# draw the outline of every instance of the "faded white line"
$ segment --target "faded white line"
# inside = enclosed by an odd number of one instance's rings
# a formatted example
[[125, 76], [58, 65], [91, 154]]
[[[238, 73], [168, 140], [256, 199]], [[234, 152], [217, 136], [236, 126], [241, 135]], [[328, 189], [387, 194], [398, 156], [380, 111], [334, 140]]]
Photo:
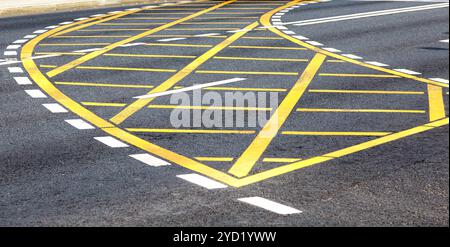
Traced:
[[115, 138], [109, 136], [106, 136], [102, 137], [94, 137], [94, 139], [112, 148], [125, 148], [130, 146], [126, 144], [121, 141], [120, 141]]
[[141, 96], [133, 97], [136, 99], [143, 99], [154, 98], [169, 95], [185, 92], [190, 91], [197, 90], [202, 88], [211, 87], [227, 84], [233, 83], [241, 81], [248, 80], [245, 78], [235, 78], [231, 79], [225, 80], [220, 81], [202, 84], [196, 85], [193, 86], [180, 89], [165, 91], [165, 92], [150, 94]]
[[286, 215], [299, 214], [303, 212], [301, 211], [296, 209], [279, 203], [274, 202], [264, 198], [258, 197], [249, 197], [251, 198], [247, 198], [237, 199], [240, 201], [254, 206], [259, 207], [272, 212], [282, 215]]
[[192, 183], [203, 187], [210, 190], [215, 189], [223, 189], [228, 187], [228, 186], [203, 176], [196, 174], [187, 174], [183, 175], [178, 175], [177, 177]]
[[136, 154], [134, 155], [130, 155], [130, 157], [135, 159], [141, 162], [150, 166], [157, 167], [166, 166], [170, 166], [171, 164], [165, 161], [153, 156], [149, 154]]

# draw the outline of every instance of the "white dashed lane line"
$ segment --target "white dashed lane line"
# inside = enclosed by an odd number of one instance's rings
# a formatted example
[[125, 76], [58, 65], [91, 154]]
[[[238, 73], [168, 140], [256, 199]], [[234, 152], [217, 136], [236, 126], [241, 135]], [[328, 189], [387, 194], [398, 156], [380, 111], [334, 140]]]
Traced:
[[139, 161], [145, 164], [153, 167], [170, 166], [171, 164], [165, 161], [153, 156], [149, 154], [133, 154], [135, 155], [130, 155], [130, 157]]
[[68, 110], [67, 110], [63, 107], [60, 105], [56, 103], [50, 103], [48, 104], [44, 104], [42, 105], [52, 113], [68, 113]]
[[396, 71], [407, 74], [412, 75], [421, 75], [421, 73], [419, 72], [414, 71], [406, 69], [395, 69], [395, 71]]
[[264, 198], [258, 197], [251, 197], [247, 198], [237, 199], [240, 201], [263, 209], [282, 215], [286, 215], [299, 214], [303, 212], [301, 211], [296, 209], [279, 203], [274, 202]]
[[177, 177], [189, 182], [200, 186], [210, 190], [217, 189], [223, 189], [228, 187], [228, 186], [203, 176], [196, 174], [187, 174], [183, 175], [178, 175]]
[[47, 97], [42, 91], [35, 89], [31, 90], [25, 90], [25, 91], [30, 97], [35, 98], [47, 98]]
[[95, 127], [85, 121], [81, 119], [69, 119], [64, 121], [66, 122], [75, 128], [81, 130], [86, 130], [95, 129]]
[[429, 78], [429, 79], [434, 81], [443, 83], [448, 84], [449, 84], [449, 80], [448, 79], [438, 78]]
[[24, 73], [23, 69], [19, 67], [9, 67], [8, 70], [10, 73]]
[[14, 77], [14, 79], [17, 83], [19, 85], [31, 85], [33, 84], [31, 80], [27, 77]]
[[120, 141], [115, 138], [109, 136], [106, 136], [102, 137], [94, 137], [94, 139], [112, 148], [125, 148], [130, 146], [126, 144], [121, 141]]

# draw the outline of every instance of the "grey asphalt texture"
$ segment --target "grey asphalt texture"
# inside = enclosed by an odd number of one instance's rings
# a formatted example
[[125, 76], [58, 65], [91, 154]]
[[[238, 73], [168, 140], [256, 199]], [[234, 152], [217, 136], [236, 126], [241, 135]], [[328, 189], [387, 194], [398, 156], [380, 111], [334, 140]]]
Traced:
[[[52, 114], [40, 104], [53, 103], [52, 99], [31, 99], [14, 81], [6, 66], [0, 67], [0, 226], [449, 226], [449, 139], [448, 126], [439, 128], [341, 158], [286, 174], [237, 189], [208, 190], [180, 179], [175, 176], [193, 172], [175, 164], [169, 167], [153, 168], [130, 158], [130, 154], [143, 153], [138, 148], [110, 149], [92, 138], [105, 135], [102, 130], [79, 131], [65, 123], [65, 119], [78, 118], [75, 114]], [[448, 8], [299, 27], [289, 26], [290, 30], [331, 47], [397, 68], [405, 68], [422, 72], [424, 78], [449, 78], [449, 45], [438, 41], [448, 38]], [[281, 131], [356, 131], [360, 132], [399, 131], [428, 123], [428, 114], [292, 113]], [[139, 137], [189, 157], [201, 156], [236, 157], [245, 150], [254, 136], [234, 135], [143, 134], [136, 133]], [[427, 110], [427, 95], [375, 95], [306, 93], [297, 106], [303, 108], [358, 108]], [[277, 138], [264, 154], [268, 157], [309, 158], [373, 139], [369, 137], [282, 136]], [[424, 2], [335, 1], [309, 5], [294, 10], [283, 16], [282, 21], [287, 22], [356, 13], [430, 4]], [[77, 18], [124, 8], [0, 19], [0, 52], [16, 40], [38, 29]], [[55, 77], [51, 81], [142, 84], [157, 85], [168, 79], [173, 73], [159, 73], [73, 69]], [[399, 83], [391, 79], [318, 77], [310, 84], [310, 89], [426, 91], [426, 84], [406, 79]], [[133, 103], [132, 97], [144, 94], [150, 89], [124, 89], [96, 87], [57, 86], [60, 90], [78, 102]], [[248, 79], [245, 83], [228, 85], [237, 87], [290, 88], [299, 76], [193, 74], [176, 85], [185, 86], [243, 76]], [[203, 70], [302, 72], [308, 63], [290, 62], [232, 61], [211, 59], [198, 69]], [[89, 66], [110, 66], [138, 68], [182, 69], [190, 59], [155, 59], [101, 56], [82, 65]], [[169, 128], [170, 109], [143, 109], [123, 123], [122, 127]], [[218, 56], [233, 56], [281, 58], [313, 58], [314, 52], [299, 50], [272, 50], [227, 48]], [[149, 54], [162, 54], [198, 56], [210, 49], [203, 47], [182, 47], [139, 46], [114, 49], [112, 53]], [[300, 215], [282, 216], [239, 202], [238, 198], [259, 196], [302, 210]], [[320, 69], [321, 73], [382, 73], [354, 65], [327, 61]], [[272, 46], [299, 47], [294, 43], [280, 39], [238, 39], [233, 46]], [[113, 43], [124, 38], [56, 39], [46, 39], [41, 43]], [[36, 52], [58, 52], [95, 48], [100, 46], [51, 46], [39, 45]], [[224, 39], [206, 38], [191, 38], [170, 44], [216, 45]], [[62, 65], [77, 57], [71, 55], [37, 60], [38, 65]], [[134, 35], [143, 31], [94, 31], [73, 33], [68, 35]], [[121, 109], [109, 107], [85, 107], [108, 120]], [[198, 31], [164, 30], [157, 35], [191, 35], [224, 31]], [[222, 27], [243, 28], [244, 24], [214, 25], [176, 25], [176, 28]], [[266, 30], [249, 32], [245, 37], [280, 37]], [[226, 172], [232, 163], [209, 163], [211, 167]], [[276, 167], [281, 164], [259, 164], [253, 173]], [[157, 43], [158, 37], [147, 37], [139, 42]], [[152, 104], [169, 104], [168, 98], [160, 98]], [[218, 21], [253, 21], [222, 19], [220, 15], [211, 15]], [[124, 28], [111, 26], [96, 26], [86, 29], [105, 28]], [[114, 20], [113, 22], [139, 22], [143, 20]], [[246, 14], [238, 16], [258, 17], [262, 14]], [[448, 116], [448, 96], [444, 98]]]

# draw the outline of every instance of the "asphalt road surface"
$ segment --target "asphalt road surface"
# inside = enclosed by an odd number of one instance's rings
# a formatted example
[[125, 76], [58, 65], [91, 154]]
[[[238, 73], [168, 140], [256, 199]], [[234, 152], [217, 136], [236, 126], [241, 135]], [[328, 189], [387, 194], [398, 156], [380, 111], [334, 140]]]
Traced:
[[[373, 1], [369, 0], [297, 1], [239, 1], [189, 1], [175, 5], [156, 5], [0, 19], [0, 226], [448, 226], [449, 180], [448, 87], [449, 71], [448, 31], [449, 27], [448, 1]], [[233, 92], [258, 100], [271, 99], [267, 104], [223, 105]], [[191, 118], [182, 126], [175, 126], [172, 116], [180, 107], [172, 98], [186, 95], [182, 108]], [[193, 104], [193, 84], [202, 88], [204, 104]], [[216, 125], [194, 124], [203, 114]], [[268, 118], [253, 126], [252, 113]], [[236, 119], [244, 120], [243, 127], [236, 124]], [[222, 124], [231, 117], [231, 126]], [[163, 97], [153, 94], [167, 92]]]

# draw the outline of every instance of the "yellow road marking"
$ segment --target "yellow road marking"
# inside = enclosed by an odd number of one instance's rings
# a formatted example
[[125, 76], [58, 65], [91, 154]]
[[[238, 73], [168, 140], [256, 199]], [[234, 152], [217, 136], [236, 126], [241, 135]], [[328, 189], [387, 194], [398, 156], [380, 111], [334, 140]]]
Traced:
[[37, 52], [34, 54], [39, 55], [70, 55], [81, 56], [87, 53], [83, 53], [69, 52]]
[[252, 91], [269, 92], [286, 92], [287, 90], [288, 89], [276, 88], [254, 88], [236, 87], [208, 87], [210, 88], [205, 88], [205, 90], [213, 90], [222, 91]]
[[[168, 90], [180, 81], [189, 75], [208, 60], [237, 40], [248, 32], [240, 32], [233, 35], [197, 58], [188, 65], [166, 81], [148, 93], [149, 94], [163, 92]], [[130, 105], [110, 120], [116, 124], [120, 124], [132, 115], [150, 103], [154, 99], [139, 99]], [[247, 30], [251, 30], [257, 27], [260, 23], [256, 22], [245, 28]]]
[[174, 17], [126, 17], [118, 19], [119, 20], [177, 20], [180, 18]]
[[236, 1], [237, 0], [231, 0], [229, 1], [223, 2], [205, 10], [201, 11], [189, 16], [180, 19], [170, 23], [139, 34], [135, 36], [129, 38], [115, 43], [105, 47], [99, 51], [95, 51], [66, 64], [49, 72], [48, 75], [50, 78], [58, 75], [68, 70], [76, 67], [86, 62], [106, 53], [118, 47], [146, 37], [157, 32], [167, 29], [178, 24], [189, 20], [219, 8], [227, 5]]
[[314, 93], [333, 93], [352, 94], [384, 94], [391, 95], [389, 94], [396, 95], [422, 95], [426, 94], [424, 92], [404, 91], [391, 91], [371, 90], [329, 90], [311, 89], [313, 90], [309, 90], [309, 92]]
[[240, 60], [259, 61], [265, 61], [284, 62], [307, 62], [310, 60], [308, 59], [295, 59], [277, 58], [267, 58], [249, 57], [225, 57], [217, 56], [213, 58], [215, 59], [224, 60]]
[[81, 102], [81, 104], [86, 106], [107, 107], [123, 107], [127, 105], [124, 103], [109, 103], [93, 102]]
[[266, 12], [211, 12], [213, 13], [208, 13], [205, 15], [239, 15], [256, 14], [262, 14]]
[[201, 106], [192, 106], [172, 105], [150, 105], [146, 108], [155, 109], [179, 109], [200, 110], [217, 110], [238, 111], [271, 111], [272, 109], [273, 108], [268, 108], [248, 107], [231, 107]]
[[[177, 70], [169, 69], [146, 68], [139, 68], [119, 67], [109, 67], [91, 66], [79, 66], [74, 69], [85, 70], [100, 70], [119, 71], [130, 71], [149, 72], [169, 73], [173, 73], [177, 72]], [[40, 67], [45, 68], [55, 68], [58, 66], [48, 65], [40, 65]]]
[[165, 133], [192, 134], [244, 134], [248, 135], [257, 133], [255, 131], [241, 130], [218, 130], [196, 129], [157, 129], [137, 128], [126, 128], [126, 130], [130, 132], [149, 133]]
[[62, 39], [66, 38], [69, 39], [74, 38], [72, 39], [81, 38], [127, 38], [132, 36], [130, 35], [82, 35], [84, 36], [78, 35], [63, 35], [65, 36], [60, 36], [50, 37], [53, 39]]
[[334, 77], [358, 77], [377, 78], [401, 78], [400, 76], [394, 75], [389, 75], [371, 74], [350, 74], [332, 73], [320, 73], [319, 76]]
[[104, 56], [119, 57], [130, 57], [149, 58], [173, 58], [190, 59], [194, 59], [197, 57], [195, 56], [190, 56], [172, 55], [160, 55], [142, 54], [132, 54], [114, 53], [106, 53], [108, 54], [104, 54]]
[[253, 71], [222, 71], [204, 70], [200, 70], [195, 72], [198, 74], [222, 74], [241, 75], [270, 75], [289, 76], [298, 76], [299, 74], [300, 73], [292, 72], [273, 72]]
[[223, 27], [219, 28], [171, 28], [165, 29], [168, 31], [228, 31], [239, 30], [238, 28], [234, 27]]
[[232, 24], [239, 25], [248, 25], [252, 23], [248, 22], [187, 22], [185, 23], [180, 24], [183, 25], [225, 25], [229, 24], [234, 25]]
[[230, 46], [230, 48], [241, 49], [266, 49], [283, 50], [307, 50], [306, 48], [292, 47], [286, 47], [268, 46]]
[[285, 135], [294, 135], [313, 136], [385, 136], [393, 133], [391, 132], [315, 132], [295, 131], [283, 131], [282, 134]]
[[103, 87], [122, 88], [146, 88], [151, 89], [149, 88], [154, 88], [154, 86], [148, 85], [142, 85], [124, 84], [120, 84], [102, 83], [98, 83], [78, 82], [55, 82], [55, 85], [75, 86], [97, 87]]
[[219, 19], [258, 19], [258, 17], [224, 17], [220, 16], [222, 17], [204, 17], [194, 18], [197, 20], [202, 20]]
[[111, 31], [115, 32], [120, 31], [148, 31], [148, 29], [142, 28], [98, 28], [96, 29], [92, 28], [90, 29], [78, 30], [78, 32], [102, 32]]
[[213, 162], [231, 162], [235, 159], [234, 158], [228, 157], [193, 157], [196, 159], [200, 161]]
[[264, 157], [263, 162], [272, 163], [288, 163], [297, 162], [301, 160], [300, 158], [265, 158]]
[[429, 84], [428, 87], [429, 108], [430, 121], [434, 121], [445, 118], [446, 117], [444, 100], [443, 97], [443, 92], [442, 87], [440, 87]]
[[322, 112], [327, 113], [325, 112], [344, 113], [403, 113], [420, 114], [424, 114], [427, 112], [423, 110], [404, 110], [384, 109], [324, 109], [304, 108], [300, 108], [296, 110], [299, 112]]
[[149, 43], [144, 46], [157, 46], [174, 47], [186, 47], [203, 48], [207, 48], [214, 47], [211, 45], [205, 45], [187, 44], [174, 44], [156, 43]]
[[40, 46], [99, 46], [108, 45], [111, 43], [61, 43], [49, 44], [44, 43], [39, 45]]
[[97, 26], [146, 26], [163, 25], [168, 24], [167, 22], [163, 23], [153, 22], [154, 23], [148, 22], [146, 23], [105, 23], [97, 24]]
[[306, 91], [321, 66], [326, 61], [326, 56], [320, 54], [316, 54], [299, 79], [281, 103], [270, 119], [245, 151], [228, 172], [240, 178], [248, 175], [256, 163], [260, 158], [278, 133], [297, 103]]

